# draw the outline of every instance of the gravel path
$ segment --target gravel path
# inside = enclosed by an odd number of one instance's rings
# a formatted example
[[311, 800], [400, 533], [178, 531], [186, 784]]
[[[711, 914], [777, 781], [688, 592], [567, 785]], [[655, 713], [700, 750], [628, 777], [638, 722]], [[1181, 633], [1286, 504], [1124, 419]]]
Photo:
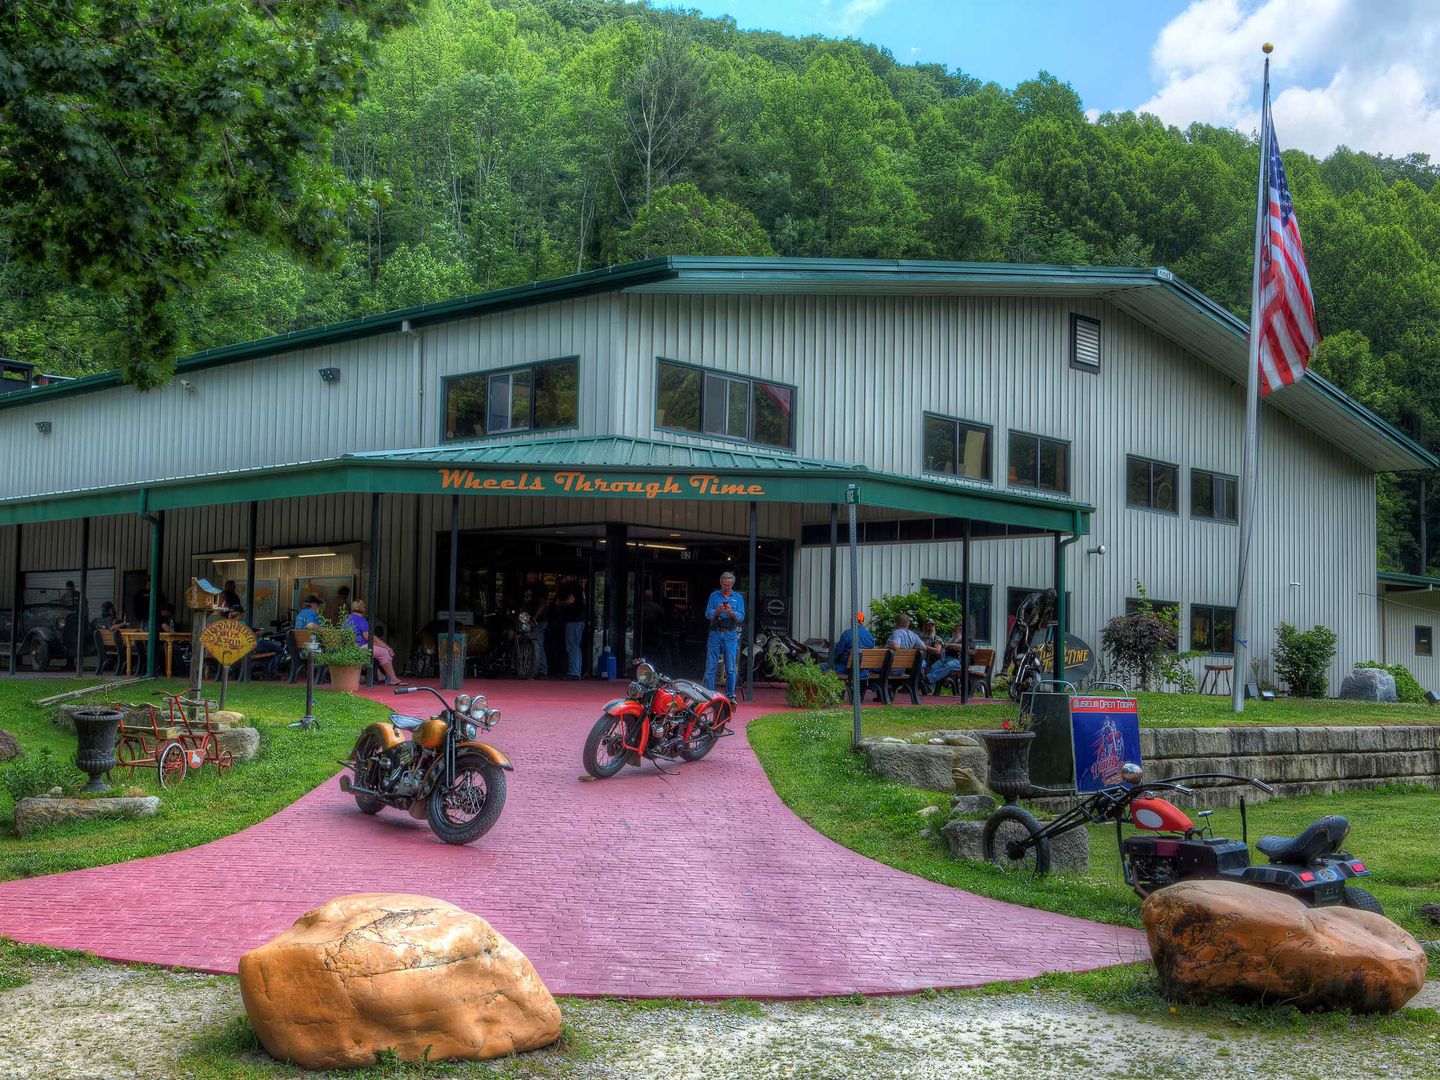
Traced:
[[[1031, 992], [1010, 994], [955, 994], [813, 1002], [635, 1005], [609, 1001], [567, 1001], [564, 1006], [572, 1041], [568, 1049], [530, 1054], [520, 1061], [456, 1067], [454, 1075], [699, 1080], [767, 1078], [946, 1078], [1019, 1077], [1028, 1080], [1091, 1077], [1191, 1078], [1201, 1069], [1207, 1077], [1311, 1078], [1318, 1060], [1366, 1060], [1366, 1075], [1440, 1077], [1433, 1047], [1392, 1035], [1255, 1034], [1228, 1029], [1201, 1031], [1100, 1010], [1062, 994]], [[178, 1077], [213, 1074], [178, 1062], [198, 1041], [243, 1013], [234, 977], [101, 965], [40, 972], [30, 983], [0, 994], [0, 1077], [79, 1078]], [[247, 1061], [268, 1076], [305, 1075], [274, 1067], [260, 1054]], [[1440, 1005], [1440, 984], [1430, 983], [1420, 1004]]]

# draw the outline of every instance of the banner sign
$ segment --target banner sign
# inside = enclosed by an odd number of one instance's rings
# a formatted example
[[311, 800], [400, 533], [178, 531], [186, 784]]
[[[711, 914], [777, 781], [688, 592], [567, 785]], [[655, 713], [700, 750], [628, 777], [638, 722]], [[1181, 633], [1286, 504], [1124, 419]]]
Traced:
[[[1066, 643], [1065, 665], [1066, 669], [1066, 680], [1077, 684], [1089, 677], [1095, 668], [1096, 658], [1092, 648], [1082, 639], [1076, 635], [1067, 633], [1065, 637]], [[1053, 677], [1054, 671], [1052, 642], [1047, 640], [1036, 648], [1042, 671], [1048, 676]]]
[[1141, 764], [1141, 754], [1137, 700], [1131, 698], [1075, 696], [1071, 698], [1071, 722], [1075, 767], [1075, 783], [1078, 792], [1091, 792], [1121, 784], [1121, 767], [1127, 761]]
[[212, 623], [204, 628], [200, 636], [200, 640], [207, 653], [227, 668], [247, 656], [255, 649], [257, 641], [254, 632], [242, 622], [227, 619]]
[[629, 476], [610, 474], [597, 474], [579, 470], [567, 470], [547, 474], [527, 471], [516, 473], [490, 473], [469, 469], [444, 468], [437, 470], [442, 490], [488, 492], [506, 492], [548, 495], [580, 495], [642, 497], [651, 500], [658, 498], [733, 498], [748, 499], [767, 496], [765, 487], [762, 483], [739, 481], [713, 474]]

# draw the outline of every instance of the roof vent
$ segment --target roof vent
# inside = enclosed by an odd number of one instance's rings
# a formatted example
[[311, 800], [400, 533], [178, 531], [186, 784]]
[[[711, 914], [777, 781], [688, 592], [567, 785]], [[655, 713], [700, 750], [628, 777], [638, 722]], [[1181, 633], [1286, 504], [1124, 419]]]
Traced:
[[1071, 350], [1070, 363], [1071, 367], [1091, 372], [1099, 372], [1101, 363], [1100, 344], [1100, 333], [1101, 325], [1098, 320], [1079, 315], [1071, 314]]

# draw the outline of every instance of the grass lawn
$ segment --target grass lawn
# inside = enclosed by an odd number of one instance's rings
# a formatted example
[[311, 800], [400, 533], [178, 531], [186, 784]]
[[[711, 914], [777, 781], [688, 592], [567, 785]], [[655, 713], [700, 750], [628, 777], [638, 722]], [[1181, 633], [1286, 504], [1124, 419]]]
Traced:
[[[1230, 698], [1196, 694], [1144, 693], [1138, 695], [1141, 726], [1156, 727], [1401, 725], [1440, 723], [1440, 710], [1424, 705], [1359, 703], [1329, 699], [1278, 698], [1270, 702], [1249, 701], [1239, 717], [1232, 712]], [[937, 699], [930, 698], [921, 706], [901, 705], [863, 711], [863, 735], [904, 736], [915, 731], [966, 728], [992, 729], [1018, 714], [1018, 706], [1008, 701], [961, 706], [930, 704]]]
[[[986, 865], [952, 860], [939, 841], [923, 838], [919, 809], [938, 803], [948, 808], [949, 796], [906, 787], [869, 774], [860, 757], [849, 750], [851, 716], [848, 711], [782, 714], [756, 719], [747, 733], [774, 788], [787, 805], [819, 832], [853, 850], [904, 871], [998, 899], [1115, 924], [1139, 926], [1139, 900], [1121, 880], [1113, 826], [1091, 826], [1091, 870], [1085, 875], [1055, 874], [1041, 880], [1015, 878]], [[1349, 846], [1375, 873], [1365, 886], [1378, 897], [1390, 917], [1421, 939], [1440, 937], [1440, 929], [1421, 920], [1419, 905], [1440, 900], [1440, 847], [1434, 840], [1435, 823], [1440, 821], [1440, 792], [1423, 789], [1383, 789], [1370, 792], [1276, 800], [1250, 809], [1251, 840], [1264, 833], [1291, 834], [1326, 813], [1343, 812], [1353, 824]], [[1240, 836], [1239, 810], [1216, 810], [1213, 820], [1217, 835]], [[956, 726], [949, 716], [935, 716], [929, 726]], [[889, 712], [920, 711], [897, 707]]]
[[[212, 765], [195, 771], [179, 786], [161, 793], [152, 770], [140, 771], [132, 782], [121, 769], [110, 774], [115, 787], [135, 786], [162, 797], [161, 810], [153, 820], [75, 822], [18, 839], [13, 832], [13, 808], [8, 793], [0, 788], [0, 881], [106, 864], [192, 847], [235, 832], [272, 815], [338, 771], [337, 759], [345, 758], [362, 726], [387, 714], [383, 705], [350, 695], [327, 692], [317, 695], [316, 710], [322, 724], [306, 733], [286, 726], [304, 713], [304, 688], [270, 683], [248, 683], [231, 686], [226, 706], [240, 710], [262, 734], [259, 757], [219, 777]], [[39, 709], [33, 701], [94, 681], [26, 680], [0, 680], [0, 727], [15, 733], [24, 751], [35, 754], [48, 745], [60, 759], [73, 763], [76, 737], [50, 720], [55, 708]], [[152, 692], [156, 684], [143, 683], [118, 689], [117, 698], [139, 698]]]

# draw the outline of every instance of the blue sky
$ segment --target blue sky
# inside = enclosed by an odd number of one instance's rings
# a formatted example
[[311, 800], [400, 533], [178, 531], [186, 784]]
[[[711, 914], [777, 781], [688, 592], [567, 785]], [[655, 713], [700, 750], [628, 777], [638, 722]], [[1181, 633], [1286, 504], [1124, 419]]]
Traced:
[[1276, 127], [1282, 146], [1325, 155], [1338, 145], [1396, 156], [1421, 151], [1440, 163], [1440, 6], [1431, 0], [1077, 0], [675, 0], [710, 15], [731, 15], [742, 28], [775, 30], [794, 35], [854, 36], [886, 47], [902, 62], [938, 62], [1008, 87], [1045, 69], [1072, 84], [1093, 113], [1141, 108], [1182, 127], [1194, 121], [1257, 129], [1262, 42], [1276, 42], [1272, 79]]

